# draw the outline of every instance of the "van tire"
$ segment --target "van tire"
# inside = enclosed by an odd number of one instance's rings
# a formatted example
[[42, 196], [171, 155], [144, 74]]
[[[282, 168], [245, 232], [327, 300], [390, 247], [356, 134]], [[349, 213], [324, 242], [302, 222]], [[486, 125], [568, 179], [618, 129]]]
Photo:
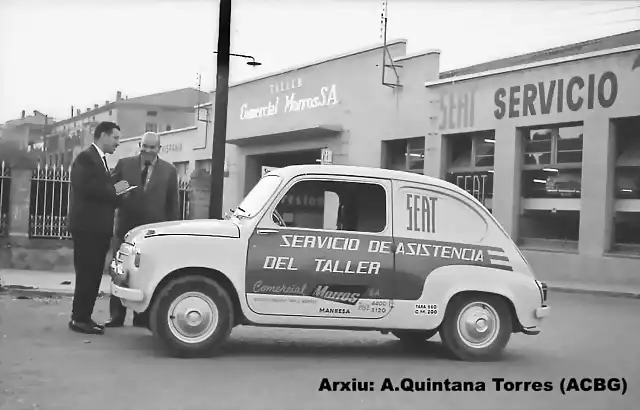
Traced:
[[408, 345], [418, 345], [432, 338], [438, 331], [436, 328], [431, 330], [402, 330], [391, 332], [392, 334], [402, 342]]
[[[440, 334], [443, 344], [456, 359], [467, 361], [490, 361], [500, 358], [505, 347], [510, 339], [512, 331], [512, 319], [510, 310], [506, 302], [500, 296], [482, 293], [456, 295], [448, 304], [443, 322], [440, 328]], [[477, 318], [484, 318], [488, 329], [479, 331], [475, 326], [463, 326], [459, 329], [458, 323], [473, 322]], [[483, 333], [489, 334], [488, 340], [473, 346], [473, 336], [482, 336]]]
[[[233, 328], [234, 318], [233, 304], [227, 292], [215, 281], [207, 277], [196, 275], [191, 275], [172, 280], [163, 287], [155, 299], [150, 315], [150, 324], [151, 330], [157, 340], [161, 342], [168, 351], [171, 356], [181, 358], [214, 356], [228, 338]], [[189, 312], [193, 312], [192, 324], [186, 316]], [[201, 327], [199, 334], [195, 332], [198, 326]]]

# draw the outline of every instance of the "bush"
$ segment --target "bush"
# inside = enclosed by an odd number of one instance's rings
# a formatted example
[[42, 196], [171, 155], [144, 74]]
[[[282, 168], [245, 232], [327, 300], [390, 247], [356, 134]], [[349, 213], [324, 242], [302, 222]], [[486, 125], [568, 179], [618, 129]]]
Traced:
[[4, 162], [12, 167], [16, 166], [33, 168], [33, 167], [37, 166], [38, 160], [38, 155], [33, 152], [28, 152], [20, 147], [17, 143], [10, 141], [0, 141], [0, 162]]

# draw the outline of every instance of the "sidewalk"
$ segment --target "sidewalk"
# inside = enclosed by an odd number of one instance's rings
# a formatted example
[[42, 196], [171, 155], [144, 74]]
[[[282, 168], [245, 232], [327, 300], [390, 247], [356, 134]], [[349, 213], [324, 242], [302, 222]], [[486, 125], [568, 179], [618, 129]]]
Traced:
[[[74, 288], [74, 274], [43, 271], [15, 270], [11, 269], [0, 269], [0, 292], [8, 292], [12, 294], [20, 294], [36, 296], [72, 296]], [[640, 287], [636, 287], [616, 285], [604, 285], [573, 282], [547, 283], [550, 292], [591, 294], [605, 296], [622, 297], [640, 299]], [[110, 295], [110, 276], [104, 275], [101, 282], [100, 291], [102, 295]]]

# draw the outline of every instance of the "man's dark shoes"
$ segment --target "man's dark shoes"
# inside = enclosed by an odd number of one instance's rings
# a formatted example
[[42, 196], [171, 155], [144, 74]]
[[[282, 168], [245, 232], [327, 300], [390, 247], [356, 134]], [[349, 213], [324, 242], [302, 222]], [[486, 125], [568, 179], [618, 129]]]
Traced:
[[105, 325], [100, 324], [95, 322], [96, 321], [91, 320], [91, 322], [94, 326], [98, 328], [103, 329], [105, 328]]
[[124, 319], [124, 317], [120, 318], [121, 317], [119, 317], [111, 318], [111, 319], [105, 323], [105, 327], [111, 328], [122, 327], [124, 324], [125, 317]]
[[90, 334], [94, 334], [99, 335], [104, 334], [104, 329], [96, 325], [91, 321], [83, 322], [75, 320], [71, 320], [69, 323], [69, 328], [74, 331], [79, 333]]

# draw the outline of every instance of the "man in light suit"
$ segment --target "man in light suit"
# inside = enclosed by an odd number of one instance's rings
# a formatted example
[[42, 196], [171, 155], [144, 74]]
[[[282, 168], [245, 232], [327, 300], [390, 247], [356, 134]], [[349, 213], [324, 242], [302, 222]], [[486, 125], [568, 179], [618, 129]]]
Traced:
[[104, 334], [104, 326], [98, 324], [91, 319], [103, 273], [103, 264], [108, 252], [114, 229], [114, 213], [117, 206], [126, 195], [125, 191], [130, 185], [121, 178], [112, 181], [105, 156], [114, 152], [119, 143], [120, 129], [114, 122], [102, 122], [95, 128], [93, 144], [78, 154], [72, 165], [70, 175], [70, 206], [68, 218], [68, 229], [72, 236], [74, 250], [75, 285], [71, 319], [69, 326], [72, 331], [88, 334]]
[[[112, 174], [112, 180], [125, 180], [132, 186], [136, 186], [121, 203], [117, 211], [114, 234], [115, 240], [113, 245], [114, 255], [119, 248], [127, 232], [134, 228], [145, 224], [175, 220], [179, 219], [179, 206], [177, 170], [173, 164], [158, 157], [161, 146], [159, 136], [152, 132], [147, 132], [141, 138], [139, 155], [125, 158], [119, 160]], [[112, 295], [110, 299], [110, 320], [106, 323], [106, 327], [123, 327], [126, 314], [126, 309], [118, 298]], [[148, 327], [148, 313], [138, 314], [134, 312], [133, 325], [140, 327]]]

